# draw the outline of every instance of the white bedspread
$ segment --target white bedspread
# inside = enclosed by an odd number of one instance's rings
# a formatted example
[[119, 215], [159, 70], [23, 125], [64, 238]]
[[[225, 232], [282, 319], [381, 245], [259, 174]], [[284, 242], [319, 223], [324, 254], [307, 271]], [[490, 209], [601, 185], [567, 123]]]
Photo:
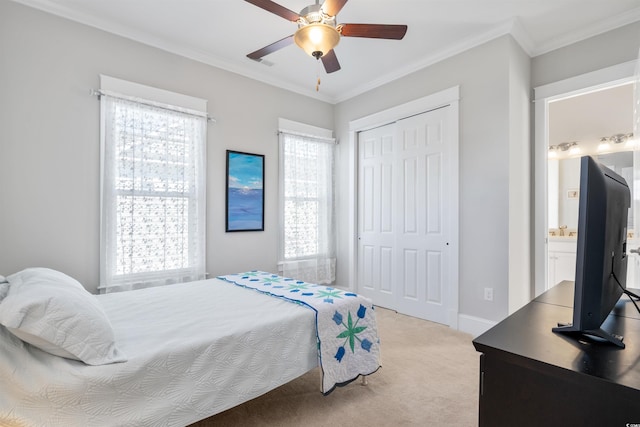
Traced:
[[251, 292], [220, 280], [212, 280], [96, 296], [112, 322], [118, 344], [128, 358], [127, 362], [101, 366], [92, 366], [50, 355], [22, 342], [0, 325], [0, 425], [35, 426], [184, 426], [254, 398], [301, 375], [317, 366], [317, 354], [314, 312], [305, 307], [255, 292]]

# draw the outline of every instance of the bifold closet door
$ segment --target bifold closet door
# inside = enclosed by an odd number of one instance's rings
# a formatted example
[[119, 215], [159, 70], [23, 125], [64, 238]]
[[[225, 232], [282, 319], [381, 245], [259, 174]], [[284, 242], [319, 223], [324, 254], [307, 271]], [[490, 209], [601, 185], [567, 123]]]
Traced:
[[447, 323], [446, 286], [447, 280], [449, 213], [447, 209], [447, 165], [449, 153], [447, 142], [447, 127], [448, 108], [446, 107], [401, 120], [389, 125], [359, 133], [359, 216], [358, 273], [359, 291], [373, 299], [375, 304], [397, 310], [402, 313], [442, 323]]

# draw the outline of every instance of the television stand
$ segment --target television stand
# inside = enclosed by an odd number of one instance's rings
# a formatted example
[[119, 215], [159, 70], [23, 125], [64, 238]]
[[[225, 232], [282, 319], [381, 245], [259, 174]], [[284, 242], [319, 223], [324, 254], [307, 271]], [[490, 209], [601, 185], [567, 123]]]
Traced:
[[547, 291], [475, 339], [473, 343], [477, 351], [481, 352], [479, 379], [479, 427], [506, 426], [624, 426], [640, 422], [640, 316], [627, 296], [623, 296], [602, 326], [608, 331], [625, 335], [626, 350], [622, 351], [618, 347], [585, 340], [576, 340], [551, 331], [558, 319], [572, 319], [573, 282], [565, 281]]
[[588, 330], [580, 330], [573, 327], [573, 324], [569, 323], [568, 324], [558, 323], [556, 327], [552, 328], [552, 331], [558, 333], [564, 333], [569, 335], [582, 336], [589, 338], [596, 342], [609, 343], [624, 349], [626, 345], [622, 342], [624, 337], [621, 335], [609, 333], [601, 328]]

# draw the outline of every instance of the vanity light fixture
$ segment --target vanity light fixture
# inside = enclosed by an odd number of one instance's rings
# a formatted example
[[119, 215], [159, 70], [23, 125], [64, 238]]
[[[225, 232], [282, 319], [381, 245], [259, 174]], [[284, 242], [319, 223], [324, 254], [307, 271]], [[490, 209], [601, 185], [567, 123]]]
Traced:
[[[635, 139], [633, 133], [618, 133], [613, 135], [601, 137], [596, 152], [605, 153], [634, 150], [640, 148], [640, 139]], [[548, 158], [564, 158], [577, 156], [581, 154], [582, 150], [577, 141], [560, 142], [555, 145], [550, 145], [548, 149]], [[589, 147], [591, 141], [587, 141], [587, 147]], [[587, 148], [588, 151], [592, 149]]]
[[558, 148], [562, 151], [566, 151], [575, 146], [577, 146], [577, 142], [573, 141], [574, 142], [565, 142], [558, 144]]
[[576, 141], [569, 142], [563, 142], [556, 145], [552, 145], [549, 147], [548, 156], [550, 158], [555, 158], [562, 154], [561, 152], [568, 152], [569, 155], [575, 155], [580, 154], [581, 150]]
[[615, 147], [615, 145], [625, 143], [624, 145], [625, 149], [633, 149], [637, 146], [637, 141], [633, 138], [635, 134], [631, 133], [620, 133], [605, 137], [600, 138], [600, 144], [597, 151], [613, 150], [612, 149], [619, 152], [620, 148]]
[[633, 137], [633, 133], [629, 133], [625, 134], [617, 134], [610, 137], [609, 136], [609, 140], [617, 144], [627, 141], [628, 139]]
[[574, 142], [569, 149], [569, 154], [572, 155], [577, 155], [581, 153], [581, 150], [579, 146]]
[[606, 137], [602, 137], [600, 140], [600, 144], [598, 146], [598, 151], [600, 152], [607, 151], [611, 149], [611, 146], [607, 138]]
[[634, 134], [632, 133], [619, 133], [608, 137], [603, 137], [601, 138], [601, 142], [603, 141], [607, 141], [615, 144], [619, 144], [629, 140], [629, 139], [633, 138]]

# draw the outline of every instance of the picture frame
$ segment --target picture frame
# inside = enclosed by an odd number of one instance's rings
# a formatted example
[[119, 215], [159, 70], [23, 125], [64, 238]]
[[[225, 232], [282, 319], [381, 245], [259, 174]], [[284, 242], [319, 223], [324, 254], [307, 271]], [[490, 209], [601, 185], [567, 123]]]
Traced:
[[578, 199], [579, 197], [579, 189], [575, 188], [577, 189], [569, 189], [567, 192], [567, 199]]
[[226, 209], [225, 222], [226, 232], [255, 231], [264, 231], [264, 155], [230, 150], [226, 150]]

